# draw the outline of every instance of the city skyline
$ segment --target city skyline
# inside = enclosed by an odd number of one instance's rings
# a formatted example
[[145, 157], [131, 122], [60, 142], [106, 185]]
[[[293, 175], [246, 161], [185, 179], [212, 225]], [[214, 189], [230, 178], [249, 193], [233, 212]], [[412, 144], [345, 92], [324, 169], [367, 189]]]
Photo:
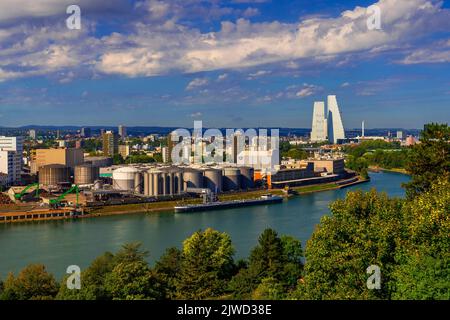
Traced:
[[[449, 40], [450, 12], [448, 2], [421, 0], [402, 1], [386, 0], [316, 1], [313, 5], [300, 1], [254, 1], [248, 0], [199, 2], [194, 0], [182, 5], [179, 0], [161, 1], [152, 0], [132, 1], [64, 1], [49, 0], [32, 7], [24, 5], [21, 1], [4, 0], [0, 5], [0, 46], [5, 49], [0, 52], [0, 127], [15, 127], [28, 125], [133, 126], [188, 127], [196, 120], [203, 120], [206, 127], [265, 127], [310, 128], [313, 103], [325, 94], [338, 95], [345, 128], [359, 128], [362, 120], [366, 120], [367, 128], [422, 128], [426, 122], [449, 122], [450, 90], [450, 44]], [[81, 30], [69, 30], [65, 25], [67, 4], [78, 4], [81, 9]], [[368, 17], [367, 8], [374, 3], [381, 8], [381, 30], [368, 30], [366, 23]]]

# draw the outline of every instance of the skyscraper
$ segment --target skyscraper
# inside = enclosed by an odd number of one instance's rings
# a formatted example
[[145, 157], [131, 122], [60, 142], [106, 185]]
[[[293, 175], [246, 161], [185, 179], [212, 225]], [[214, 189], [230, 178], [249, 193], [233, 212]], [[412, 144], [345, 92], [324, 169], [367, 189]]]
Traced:
[[106, 156], [112, 157], [117, 154], [118, 154], [118, 136], [114, 133], [111, 131], [107, 131], [107, 132], [103, 134], [103, 154]]
[[87, 138], [91, 137], [91, 130], [92, 129], [88, 128], [83, 127], [82, 129], [81, 127], [81, 137]]
[[325, 105], [323, 101], [319, 101], [321, 102], [314, 102], [314, 107], [312, 124], [311, 139], [312, 142], [316, 142], [325, 141], [327, 138], [327, 122], [325, 116]]
[[345, 133], [340, 112], [337, 102], [336, 95], [329, 95], [327, 99], [328, 111], [327, 117], [328, 137], [329, 142], [336, 144], [338, 141], [338, 139], [345, 139]]
[[32, 140], [36, 140], [37, 136], [36, 134], [36, 130], [32, 129], [30, 130], [29, 131], [29, 136]]
[[119, 136], [123, 139], [124, 137], [125, 139], [127, 135], [126, 128], [126, 127], [122, 125], [119, 125], [118, 130], [118, 132]]

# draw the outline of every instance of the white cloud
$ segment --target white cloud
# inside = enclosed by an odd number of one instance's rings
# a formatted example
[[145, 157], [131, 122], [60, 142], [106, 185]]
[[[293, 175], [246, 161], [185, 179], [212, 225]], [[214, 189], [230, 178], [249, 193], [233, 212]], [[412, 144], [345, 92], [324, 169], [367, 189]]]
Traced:
[[321, 87], [314, 85], [305, 83], [303, 86], [303, 88], [299, 90], [296, 94], [297, 97], [302, 98], [310, 96], [315, 94], [322, 89]]
[[[366, 9], [361, 7], [346, 11], [336, 18], [316, 17], [304, 19], [299, 23], [286, 23], [274, 22], [252, 23], [245, 19], [238, 19], [234, 22], [222, 21], [220, 31], [203, 33], [187, 24], [177, 23], [178, 19], [193, 14], [200, 15], [216, 11], [216, 17], [229, 13], [228, 9], [220, 6], [221, 1], [213, 1], [207, 6], [200, 5], [198, 0], [180, 1], [147, 0], [139, 3], [138, 8], [146, 8], [148, 14], [127, 26], [126, 33], [115, 32], [102, 38], [94, 37], [93, 26], [86, 22], [80, 32], [74, 32], [64, 27], [64, 22], [49, 26], [36, 26], [26, 23], [0, 29], [0, 66], [3, 80], [22, 76], [58, 73], [70, 68], [85, 72], [97, 77], [103, 74], [115, 74], [132, 77], [163, 75], [171, 72], [192, 73], [216, 70], [226, 70], [260, 66], [271, 63], [279, 63], [286, 68], [298, 68], [307, 61], [318, 63], [343, 62], [348, 54], [358, 53], [371, 55], [380, 54], [387, 48], [401, 48], [410, 46], [416, 50], [400, 63], [421, 63], [426, 61], [426, 50], [413, 45], [422, 36], [428, 36], [434, 32], [450, 29], [450, 14], [448, 9], [442, 9], [442, 2], [429, 0], [381, 0], [377, 3], [382, 13], [382, 30], [368, 30], [366, 23]], [[56, 0], [1, 0], [0, 5], [0, 22], [21, 17], [37, 17], [57, 15], [67, 3], [81, 3], [94, 9], [93, 1], [83, 0], [76, 1]], [[429, 55], [428, 61], [443, 62], [448, 61], [449, 50], [433, 50], [433, 55]], [[97, 10], [108, 5], [109, 0], [94, 1]], [[264, 76], [257, 72], [249, 78]], [[238, 1], [249, 3], [255, 3], [260, 1]]]
[[226, 73], [219, 75], [217, 79], [217, 81], [222, 81], [228, 78], [228, 74]]
[[198, 118], [202, 116], [202, 113], [200, 112], [194, 112], [196, 113], [192, 113], [190, 116], [193, 118]]
[[350, 83], [349, 82], [345, 82], [341, 84], [341, 86], [342, 88], [350, 86]]
[[260, 70], [254, 73], [250, 73], [247, 78], [249, 80], [250, 80], [261, 77], [267, 75], [271, 73], [271, 71], [264, 70]]
[[195, 78], [187, 85], [186, 90], [192, 90], [197, 88], [202, 87], [208, 84], [209, 83], [208, 79], [204, 78]]

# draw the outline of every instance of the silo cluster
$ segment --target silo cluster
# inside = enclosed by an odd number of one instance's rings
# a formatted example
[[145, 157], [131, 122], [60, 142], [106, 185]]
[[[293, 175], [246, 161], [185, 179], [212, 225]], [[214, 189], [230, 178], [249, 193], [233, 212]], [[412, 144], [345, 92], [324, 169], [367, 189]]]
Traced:
[[63, 165], [55, 164], [44, 166], [39, 168], [39, 184], [46, 186], [56, 186], [62, 183], [70, 183], [70, 168]]
[[186, 169], [183, 174], [184, 187], [185, 189], [190, 188], [202, 188], [204, 187], [203, 182], [203, 172], [197, 169], [193, 169], [189, 168], [191, 169]]
[[245, 190], [254, 188], [254, 168], [250, 167], [239, 167], [240, 172], [241, 176], [241, 184], [240, 182], [241, 189]]
[[151, 169], [144, 173], [144, 189], [144, 195], [149, 196], [171, 196], [180, 194], [184, 191], [183, 184], [183, 172], [180, 168], [174, 167], [163, 168]]

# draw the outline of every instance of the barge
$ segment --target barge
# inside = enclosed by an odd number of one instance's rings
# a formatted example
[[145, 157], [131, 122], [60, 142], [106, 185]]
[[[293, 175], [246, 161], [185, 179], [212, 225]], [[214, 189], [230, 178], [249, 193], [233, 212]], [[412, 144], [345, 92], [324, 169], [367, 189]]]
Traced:
[[176, 213], [181, 213], [214, 210], [241, 207], [259, 205], [279, 203], [283, 202], [283, 197], [279, 196], [274, 196], [270, 194], [268, 195], [264, 195], [259, 198], [260, 199], [240, 200], [227, 201], [221, 202], [219, 201], [200, 204], [193, 204], [181, 206], [175, 206], [174, 209]]

